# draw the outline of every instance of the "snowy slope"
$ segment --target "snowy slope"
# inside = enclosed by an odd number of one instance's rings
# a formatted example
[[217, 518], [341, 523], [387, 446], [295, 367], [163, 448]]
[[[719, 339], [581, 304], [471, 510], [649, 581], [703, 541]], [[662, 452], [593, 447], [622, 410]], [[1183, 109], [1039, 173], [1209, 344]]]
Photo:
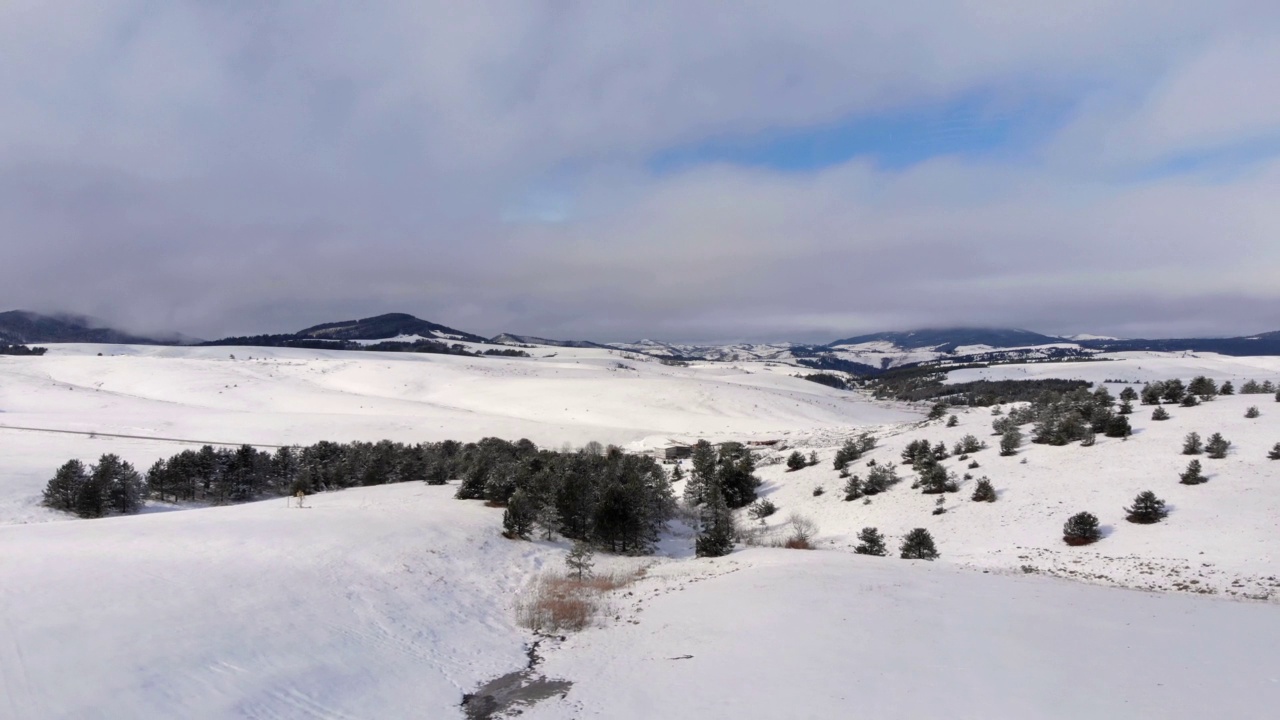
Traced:
[[1150, 594], [1073, 584], [1054, 579], [965, 573], [941, 565], [822, 552], [752, 550], [714, 561], [698, 561], [659, 568], [636, 588], [637, 601], [625, 621], [571, 638], [539, 668], [550, 677], [571, 679], [575, 684], [565, 697], [534, 706], [522, 718], [692, 719], [697, 718], [879, 718], [883, 720], [931, 718], [1146, 718], [1271, 718], [1280, 699], [1275, 649], [1280, 640], [1280, 613], [1272, 606]]
[[454, 488], [411, 483], [318, 495], [308, 500], [309, 509], [286, 509], [284, 500], [229, 507], [98, 520], [0, 527], [0, 717], [22, 720], [53, 718], [335, 718], [454, 717], [462, 694], [482, 681], [524, 664], [523, 635], [513, 624], [508, 596], [549, 553], [538, 544], [505, 542], [495, 530], [500, 512], [451, 498]]
[[[579, 445], [590, 440], [619, 444], [668, 435], [746, 437], [789, 429], [880, 423], [917, 417], [918, 413], [796, 378], [762, 364], [665, 366], [655, 360], [635, 361], [605, 349], [537, 348], [533, 359], [265, 348], [53, 345], [46, 357], [0, 357], [0, 425], [258, 445], [309, 444], [321, 440], [476, 440], [482, 437], [527, 438], [546, 446]], [[144, 470], [157, 459], [180, 451], [184, 446], [151, 441], [0, 429], [7, 450], [0, 458], [0, 524], [52, 517], [34, 504], [55, 467], [74, 456], [90, 462], [105, 452], [115, 452]]]

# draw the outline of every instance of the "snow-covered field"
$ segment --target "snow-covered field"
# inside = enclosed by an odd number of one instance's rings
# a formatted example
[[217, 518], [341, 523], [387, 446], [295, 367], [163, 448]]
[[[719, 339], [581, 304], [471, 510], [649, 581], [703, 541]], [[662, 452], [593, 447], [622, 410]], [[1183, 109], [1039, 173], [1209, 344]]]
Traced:
[[[485, 681], [524, 667], [530, 634], [514, 625], [514, 596], [541, 568], [561, 566], [564, 544], [511, 542], [499, 537], [501, 510], [452, 499], [453, 488], [413, 484], [354, 489], [312, 497], [309, 509], [286, 509], [284, 500], [88, 521], [33, 522], [57, 517], [37, 505], [40, 490], [60, 462], [115, 452], [141, 467], [190, 445], [114, 435], [268, 445], [334, 440], [528, 438], [547, 446], [598, 440], [645, 448], [668, 437], [781, 440], [761, 457], [762, 494], [779, 505], [772, 527], [796, 511], [817, 522], [819, 553], [745, 548], [718, 560], [692, 560], [677, 537], [637, 584], [618, 592], [596, 627], [542, 647], [539, 672], [574, 683], [566, 696], [523, 709], [529, 718], [812, 718], [1271, 717], [1280, 699], [1280, 464], [1265, 455], [1280, 438], [1280, 404], [1263, 395], [1224, 397], [1156, 423], [1141, 405], [1131, 417], [1136, 433], [1125, 441], [1100, 437], [1093, 448], [1027, 445], [1013, 458], [989, 449], [947, 467], [991, 478], [1001, 496], [994, 505], [970, 502], [971, 482], [946, 498], [947, 514], [932, 516], [935, 498], [909, 489], [910, 479], [868, 503], [844, 502], [832, 455], [859, 428], [875, 429], [882, 445], [850, 468], [863, 473], [868, 459], [893, 463], [910, 439], [953, 442], [969, 432], [995, 445], [989, 410], [960, 411], [958, 427], [921, 422], [922, 409], [877, 402], [795, 378], [796, 368], [766, 361], [673, 366], [602, 349], [534, 348], [530, 359], [249, 348], [174, 348], [56, 345], [42, 358], [0, 357], [0, 425], [97, 434], [0, 429], [0, 718], [460, 718], [459, 700]], [[1218, 380], [1280, 379], [1280, 358], [1183, 357], [1141, 352], [1106, 362], [1012, 365], [952, 373], [952, 379], [1057, 377], [1134, 381], [1206, 374]], [[854, 556], [853, 535], [869, 524], [888, 534], [891, 550], [911, 527], [929, 527], [943, 556], [936, 564]], [[1208, 484], [1179, 485], [1181, 437], [1221, 431], [1234, 446], [1225, 460], [1205, 460]], [[1167, 499], [1173, 512], [1157, 526], [1127, 524], [1120, 509], [1146, 488]], [[1107, 536], [1089, 548], [1061, 544], [1062, 522], [1079, 509], [1098, 514]], [[819, 465], [788, 473], [780, 460], [794, 448], [818, 452]], [[1245, 420], [1244, 409], [1256, 403], [1263, 416]]]

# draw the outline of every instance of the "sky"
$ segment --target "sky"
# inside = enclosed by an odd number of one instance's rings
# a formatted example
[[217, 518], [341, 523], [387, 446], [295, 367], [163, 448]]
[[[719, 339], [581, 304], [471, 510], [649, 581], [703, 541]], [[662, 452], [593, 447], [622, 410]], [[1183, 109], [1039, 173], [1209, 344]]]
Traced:
[[0, 308], [85, 313], [126, 329], [207, 337], [289, 331], [326, 321], [401, 311], [480, 334], [513, 333], [592, 340], [827, 340], [864, 332], [964, 324], [1137, 337], [1244, 334], [1280, 329], [1280, 7], [1274, 0], [1079, 0], [1069, 3], [1013, 3], [1002, 0], [723, 2], [432, 1], [223, 3], [176, 0], [5, 0], [0, 18]]

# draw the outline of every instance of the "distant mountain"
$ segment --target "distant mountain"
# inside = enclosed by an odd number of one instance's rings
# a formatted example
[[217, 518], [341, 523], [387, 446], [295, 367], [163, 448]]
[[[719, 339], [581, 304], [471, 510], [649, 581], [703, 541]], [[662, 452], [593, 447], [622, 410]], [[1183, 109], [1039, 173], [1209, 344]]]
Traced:
[[573, 341], [557, 340], [533, 336], [519, 335], [508, 333], [503, 333], [494, 337], [489, 341], [498, 344], [531, 345], [539, 345], [557, 347], [582, 348], [601, 348], [608, 349], [610, 346], [589, 341]]
[[41, 343], [149, 344], [153, 345], [178, 344], [184, 339], [176, 336], [166, 340], [139, 336], [106, 327], [101, 323], [90, 318], [67, 314], [45, 315], [28, 311], [16, 310], [0, 313], [0, 343], [18, 344]]
[[424, 320], [405, 313], [390, 313], [362, 319], [327, 323], [303, 329], [295, 334], [298, 338], [340, 340], [378, 340], [404, 336], [418, 336], [431, 339], [477, 342], [486, 342], [485, 338]]
[[928, 348], [948, 353], [961, 346], [986, 346], [994, 348], [1024, 347], [1069, 342], [1063, 338], [1017, 329], [981, 328], [944, 328], [940, 329], [924, 329], [906, 332], [885, 332], [851, 337], [830, 342], [827, 347], [834, 347], [872, 343], [889, 343], [899, 348], [910, 350]]
[[1234, 356], [1271, 356], [1280, 355], [1280, 330], [1256, 335], [1226, 338], [1142, 339], [1122, 340], [1100, 339], [1079, 341], [1082, 346], [1103, 352], [1132, 351], [1195, 352], [1206, 352]]

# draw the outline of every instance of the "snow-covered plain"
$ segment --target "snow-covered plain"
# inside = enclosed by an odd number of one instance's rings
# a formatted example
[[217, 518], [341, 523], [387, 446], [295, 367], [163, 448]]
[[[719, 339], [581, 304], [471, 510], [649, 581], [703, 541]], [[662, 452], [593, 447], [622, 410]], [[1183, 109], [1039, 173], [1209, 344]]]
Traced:
[[[40, 489], [59, 463], [115, 451], [142, 468], [186, 446], [169, 440], [111, 437], [107, 434], [265, 445], [360, 439], [426, 440], [524, 436], [549, 446], [597, 440], [646, 448], [668, 438], [778, 439], [783, 446], [762, 454], [762, 494], [781, 506], [772, 528], [796, 511], [817, 521], [819, 552], [744, 549], [718, 560], [695, 560], [677, 537], [637, 584], [619, 592], [597, 627], [543, 647], [539, 672], [575, 683], [566, 696], [523, 709], [531, 717], [811, 718], [1270, 717], [1280, 699], [1280, 606], [1280, 464], [1264, 454], [1280, 437], [1280, 406], [1270, 396], [1224, 397], [1157, 423], [1141, 405], [1132, 417], [1136, 435], [1087, 448], [1026, 445], [1014, 458], [983, 450], [974, 471], [952, 458], [946, 465], [993, 479], [1001, 497], [994, 505], [969, 502], [972, 483], [946, 498], [947, 514], [931, 516], [934, 500], [903, 483], [867, 504], [843, 502], [831, 455], [859, 428], [875, 429], [882, 445], [867, 457], [890, 462], [915, 437], [951, 443], [968, 432], [992, 442], [989, 410], [960, 411], [958, 428], [921, 422], [921, 411], [798, 380], [798, 368], [770, 361], [673, 366], [609, 350], [541, 347], [518, 359], [277, 349], [55, 346], [43, 358], [0, 358], [0, 425], [95, 433], [87, 435], [0, 429], [0, 718], [458, 718], [460, 697], [490, 678], [524, 667], [528, 633], [514, 624], [514, 596], [541, 568], [561, 566], [564, 544], [510, 542], [498, 536], [501, 510], [451, 499], [453, 488], [405, 485], [355, 489], [310, 498], [311, 509], [286, 509], [284, 500], [89, 521], [32, 522], [56, 517], [36, 505]], [[1134, 381], [1206, 374], [1217, 379], [1280, 379], [1280, 359], [1142, 354], [1102, 362], [1012, 365], [952, 373], [952, 381], [992, 377], [1065, 377]], [[892, 547], [913, 526], [931, 529], [943, 558], [933, 564], [854, 556], [853, 535], [866, 524], [881, 527]], [[1204, 460], [1211, 481], [1195, 488], [1177, 484], [1182, 435], [1222, 431], [1235, 445], [1227, 460]], [[1069, 549], [1060, 543], [1061, 522], [1080, 509], [1100, 515], [1107, 535], [1095, 546]], [[1120, 509], [1146, 488], [1169, 500], [1172, 514], [1154, 527], [1127, 524]], [[820, 464], [788, 474], [780, 460], [794, 448], [818, 452]], [[1262, 408], [1260, 419], [1242, 417], [1252, 403]]]

